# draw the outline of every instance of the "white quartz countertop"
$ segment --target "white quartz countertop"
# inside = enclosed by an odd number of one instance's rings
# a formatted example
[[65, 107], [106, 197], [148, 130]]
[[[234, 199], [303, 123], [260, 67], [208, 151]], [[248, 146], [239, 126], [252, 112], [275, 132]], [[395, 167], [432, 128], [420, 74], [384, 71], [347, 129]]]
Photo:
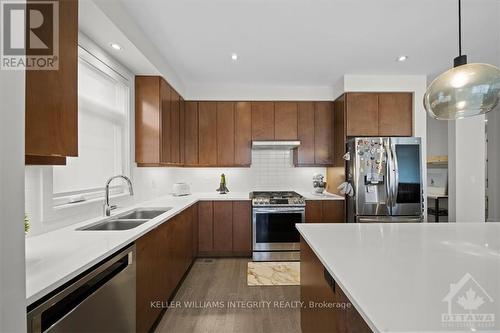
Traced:
[[[26, 277], [27, 303], [31, 304], [49, 293], [102, 260], [140, 237], [177, 214], [200, 200], [209, 200], [213, 201], [220, 200], [249, 200], [249, 192], [230, 192], [222, 196], [216, 192], [209, 193], [195, 193], [187, 196], [175, 197], [170, 195], [112, 211], [114, 215], [139, 207], [154, 207], [163, 208], [172, 207], [169, 211], [133, 229], [120, 231], [79, 231], [75, 229], [100, 221], [103, 217], [88, 220], [60, 229], [26, 239]], [[332, 200], [344, 200], [339, 196], [324, 196]], [[309, 198], [307, 191], [299, 191], [304, 197]]]
[[26, 238], [26, 283], [27, 303], [31, 304], [70, 280], [102, 260], [140, 237], [177, 214], [200, 200], [249, 200], [249, 193], [233, 192], [223, 195], [215, 193], [198, 193], [181, 197], [167, 196], [144, 202], [131, 206], [121, 208], [113, 211], [114, 215], [139, 207], [154, 207], [163, 208], [172, 207], [167, 212], [133, 229], [120, 231], [79, 231], [75, 229], [103, 220], [102, 216], [97, 218], [78, 223], [61, 229], [35, 236]]
[[[406, 224], [302, 224], [297, 226], [300, 233], [373, 331], [378, 332], [449, 332], [479, 331], [500, 332], [500, 223], [478, 223]], [[472, 327], [462, 327], [463, 322], [449, 322], [450, 318], [466, 318], [449, 316], [455, 314], [493, 314], [496, 321], [492, 323], [483, 319]], [[468, 305], [470, 310], [465, 310], [460, 303]], [[466, 320], [464, 325], [472, 325]]]

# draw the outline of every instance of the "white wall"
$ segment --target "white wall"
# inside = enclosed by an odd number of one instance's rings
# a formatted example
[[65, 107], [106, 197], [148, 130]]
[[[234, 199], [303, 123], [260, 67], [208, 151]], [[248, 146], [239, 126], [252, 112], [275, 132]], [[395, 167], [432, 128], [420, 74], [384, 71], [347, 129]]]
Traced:
[[[103, 215], [103, 200], [80, 203], [54, 208], [52, 201], [52, 166], [26, 166], [26, 212], [30, 219], [31, 228], [28, 237], [30, 237], [89, 219]], [[171, 187], [174, 182], [173, 169], [167, 168], [138, 168], [134, 166], [131, 169], [131, 177], [134, 187], [134, 197], [126, 195], [117, 197], [111, 199], [112, 204], [116, 204], [122, 208], [140, 202], [170, 193]], [[122, 180], [116, 180], [117, 183]]]
[[26, 332], [26, 326], [25, 260], [24, 213], [24, 86], [24, 71], [0, 71], [0, 99], [1, 103], [0, 116], [0, 155], [2, 156], [0, 164], [0, 332]]
[[332, 87], [328, 86], [281, 86], [232, 84], [230, 85], [204, 84], [190, 84], [186, 90], [186, 94], [184, 96], [186, 100], [214, 100], [219, 101], [223, 100], [236, 101], [241, 101], [250, 100], [254, 101], [263, 100], [312, 100], [316, 101], [333, 100], [337, 97], [332, 91]]
[[485, 146], [485, 127], [484, 116], [478, 116], [449, 122], [449, 161], [448, 165], [449, 173], [449, 221], [464, 222], [485, 222], [485, 181], [486, 177], [485, 172], [486, 163]]
[[500, 143], [500, 109], [487, 115], [488, 122], [487, 125], [487, 137], [488, 141], [487, 148], [488, 165], [487, 163], [488, 175], [487, 173], [488, 181], [488, 187], [487, 191], [488, 199], [488, 212], [487, 221], [493, 221], [500, 222], [500, 153], [499, 149]]
[[[425, 93], [427, 85], [427, 78], [423, 75], [344, 75], [344, 90], [347, 92], [381, 92], [385, 91], [400, 92], [413, 92], [413, 108], [414, 112], [413, 117], [413, 132], [415, 136], [422, 138], [422, 156], [424, 195], [425, 198], [427, 192], [426, 183], [427, 166], [426, 164], [427, 148], [427, 125], [426, 112], [423, 106], [423, 97]], [[427, 212], [427, 206], [423, 210]]]
[[443, 120], [437, 120], [427, 115], [427, 156], [448, 156], [448, 122]]

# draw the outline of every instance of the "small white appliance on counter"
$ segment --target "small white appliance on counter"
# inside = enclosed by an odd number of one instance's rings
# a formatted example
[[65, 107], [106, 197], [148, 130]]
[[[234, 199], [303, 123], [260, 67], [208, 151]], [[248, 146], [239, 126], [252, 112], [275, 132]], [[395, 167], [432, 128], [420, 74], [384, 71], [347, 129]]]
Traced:
[[179, 183], [175, 183], [173, 186], [172, 190], [172, 194], [175, 196], [183, 196], [191, 194], [190, 190], [190, 186], [186, 183], [181, 182]]

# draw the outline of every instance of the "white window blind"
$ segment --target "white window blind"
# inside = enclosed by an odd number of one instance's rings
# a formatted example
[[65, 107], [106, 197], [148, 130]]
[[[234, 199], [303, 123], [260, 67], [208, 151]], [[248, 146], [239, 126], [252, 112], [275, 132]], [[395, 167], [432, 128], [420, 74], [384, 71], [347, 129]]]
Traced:
[[[127, 85], [113, 77], [112, 70], [106, 71], [106, 66], [95, 66], [80, 57], [78, 65], [78, 135], [79, 157], [67, 158], [67, 166], [53, 166], [53, 188], [54, 198], [68, 197], [76, 195], [80, 195], [87, 200], [102, 195], [105, 182], [109, 177], [119, 174], [126, 174], [128, 169], [127, 159], [128, 139], [128, 108], [130, 90]], [[122, 185], [114, 188], [115, 193], [120, 192]]]

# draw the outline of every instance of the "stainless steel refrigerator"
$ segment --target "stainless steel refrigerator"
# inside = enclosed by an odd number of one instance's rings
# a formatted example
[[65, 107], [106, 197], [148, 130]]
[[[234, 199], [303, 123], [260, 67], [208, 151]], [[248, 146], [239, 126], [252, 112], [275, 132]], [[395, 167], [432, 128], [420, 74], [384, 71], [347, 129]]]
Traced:
[[421, 139], [417, 137], [361, 137], [348, 140], [347, 145], [348, 159], [346, 165], [346, 180], [353, 188], [353, 196], [346, 196], [347, 222], [361, 223], [366, 222], [423, 222], [423, 216], [422, 151], [421, 146]]

